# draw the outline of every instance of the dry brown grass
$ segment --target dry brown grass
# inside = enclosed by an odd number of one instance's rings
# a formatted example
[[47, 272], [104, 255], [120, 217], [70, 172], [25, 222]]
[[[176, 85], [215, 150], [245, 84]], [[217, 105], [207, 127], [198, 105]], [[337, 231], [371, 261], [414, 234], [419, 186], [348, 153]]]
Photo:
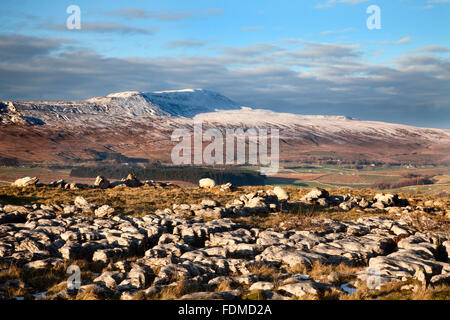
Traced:
[[7, 291], [10, 296], [26, 296], [32, 294], [40, 293], [46, 291], [50, 294], [55, 294], [65, 288], [65, 284], [67, 279], [70, 275], [66, 273], [69, 266], [73, 264], [80, 267], [82, 281], [86, 283], [91, 283], [95, 277], [92, 272], [100, 272], [102, 271], [96, 263], [90, 263], [84, 260], [77, 260], [73, 261], [66, 261], [56, 267], [49, 269], [32, 271], [26, 270], [15, 265], [7, 265], [1, 266], [0, 277], [0, 283], [4, 283], [8, 280], [12, 280], [21, 279], [28, 287], [24, 289], [21, 288]]
[[62, 281], [52, 286], [47, 289], [47, 295], [50, 296], [55, 295], [64, 290], [67, 289], [67, 281]]
[[289, 273], [296, 274], [300, 273], [306, 275], [315, 280], [326, 280], [328, 283], [327, 277], [332, 274], [335, 274], [337, 280], [332, 283], [339, 285], [350, 281], [356, 279], [356, 273], [365, 267], [357, 267], [349, 266], [345, 264], [340, 264], [336, 266], [332, 265], [326, 265], [317, 261], [315, 261], [310, 269], [303, 265], [296, 265], [292, 267], [288, 267], [287, 270]]
[[421, 232], [428, 231], [440, 231], [446, 233], [448, 238], [450, 235], [450, 220], [448, 217], [441, 215], [432, 215], [424, 213], [410, 213], [408, 216], [412, 227], [417, 230]]
[[8, 280], [16, 279], [20, 279], [20, 274], [21, 276], [22, 269], [15, 265], [11, 265], [3, 264], [5, 265], [0, 265], [0, 283], [4, 283]]
[[324, 227], [324, 223], [320, 219], [325, 218], [337, 221], [352, 221], [362, 217], [377, 216], [381, 216], [396, 220], [400, 217], [393, 215], [391, 215], [385, 212], [374, 212], [372, 213], [360, 211], [356, 209], [353, 209], [347, 212], [325, 209], [315, 211], [314, 215], [303, 215], [296, 213], [278, 213], [275, 215], [255, 215], [248, 217], [234, 219], [238, 222], [261, 229], [272, 228], [277, 231], [294, 230], [298, 230], [319, 231]]
[[[213, 199], [223, 204], [238, 198], [242, 195], [260, 190], [271, 190], [273, 186], [261, 186], [239, 187], [227, 192], [221, 192], [218, 187], [211, 189], [202, 189], [195, 187], [173, 187], [160, 188], [149, 186], [145, 186], [138, 188], [119, 187], [111, 189], [64, 190], [46, 187], [38, 187], [18, 188], [6, 186], [0, 188], [0, 202], [4, 204], [13, 204], [20, 205], [36, 203], [43, 204], [72, 204], [76, 196], [81, 196], [98, 205], [108, 204], [116, 209], [117, 214], [125, 214], [142, 215], [154, 212], [157, 209], [171, 208], [173, 204], [190, 203], [197, 203], [206, 198]], [[276, 216], [255, 216], [241, 221], [262, 226], [276, 226], [283, 222], [288, 222], [300, 228], [308, 225], [310, 218], [325, 217], [337, 220], [352, 220], [362, 216], [377, 215], [390, 216], [383, 212], [368, 213], [355, 209], [345, 212], [334, 208], [325, 208], [315, 205], [298, 204], [299, 199], [311, 190], [311, 188], [299, 188], [287, 187], [286, 189], [290, 194], [291, 199], [287, 207], [289, 214], [280, 214]], [[344, 195], [349, 193], [355, 196], [365, 197], [369, 199], [379, 192], [368, 189], [358, 189], [341, 188], [333, 190], [327, 190], [332, 194], [339, 194]], [[446, 197], [433, 199], [443, 202], [445, 208], [450, 207], [450, 199]], [[424, 200], [417, 196], [413, 204], [422, 204]], [[399, 194], [405, 198], [412, 198], [407, 194]]]
[[87, 289], [77, 293], [76, 296], [70, 298], [69, 300], [101, 300], [101, 298], [93, 288], [89, 288]]
[[247, 267], [250, 272], [250, 273], [270, 278], [273, 280], [277, 280], [281, 274], [281, 270], [280, 269], [268, 264], [254, 264]]
[[137, 188], [122, 187], [109, 189], [64, 190], [47, 187], [41, 187], [15, 188], [9, 187], [0, 187], [0, 203], [7, 204], [22, 205], [35, 203], [42, 204], [73, 204], [74, 200], [77, 196], [82, 196], [87, 200], [100, 206], [107, 204], [115, 208], [118, 214], [126, 214], [143, 215], [154, 212], [157, 209], [171, 208], [174, 203], [178, 204], [185, 203], [198, 203], [205, 198], [212, 199], [224, 204], [228, 201], [238, 198], [242, 195], [259, 189], [254, 187], [238, 188], [230, 192], [220, 192], [218, 187], [211, 190], [196, 188], [185, 188], [173, 187], [159, 188], [151, 186], [145, 186]]
[[[383, 285], [379, 290], [368, 289], [365, 284], [359, 287], [355, 294], [341, 296], [340, 298], [344, 300], [371, 300], [375, 299], [380, 300], [449, 300], [450, 296], [450, 286], [446, 285], [443, 285], [435, 287], [424, 287], [416, 280], [410, 279], [408, 280], [395, 282]], [[412, 285], [414, 289], [402, 290], [401, 288], [406, 285]]]
[[448, 286], [443, 285], [432, 288], [420, 288], [415, 292], [413, 292], [410, 298], [412, 300], [449, 300], [450, 298], [450, 287]]
[[254, 290], [243, 294], [242, 299], [245, 300], [266, 300], [266, 298], [263, 290]]
[[[364, 268], [361, 267], [354, 267], [342, 264], [336, 266], [323, 264], [319, 262], [314, 262], [311, 269], [301, 265], [296, 265], [292, 267], [286, 267], [285, 271], [289, 274], [296, 275], [300, 274], [307, 275], [314, 280], [325, 283], [332, 283], [338, 286], [344, 283], [350, 282], [356, 278], [356, 273]], [[301, 297], [294, 297], [291, 299], [300, 300], [338, 300], [346, 295], [336, 288], [332, 288], [328, 290], [321, 291], [316, 295], [309, 294]], [[274, 290], [278, 290], [282, 285], [281, 278], [274, 278]], [[337, 280], [331, 282], [327, 279], [330, 274], [335, 274]]]
[[195, 292], [200, 291], [200, 286], [197, 284], [191, 284], [188, 282], [184, 280], [178, 280], [175, 285], [171, 285], [166, 288], [165, 288], [158, 293], [154, 298], [160, 300], [172, 300], [177, 299], [183, 296], [184, 295]]
[[215, 290], [217, 292], [229, 291], [235, 289], [236, 289], [237, 286], [230, 280], [228, 279], [223, 281], [218, 284]]
[[45, 291], [63, 279], [63, 274], [65, 274], [65, 270], [63, 266], [55, 267], [57, 268], [35, 271], [28, 271], [14, 265], [12, 265], [0, 271], [0, 283], [3, 283], [9, 280], [21, 280], [26, 284], [26, 288], [8, 288], [5, 292], [12, 297], [24, 296], [28, 299], [31, 294]]

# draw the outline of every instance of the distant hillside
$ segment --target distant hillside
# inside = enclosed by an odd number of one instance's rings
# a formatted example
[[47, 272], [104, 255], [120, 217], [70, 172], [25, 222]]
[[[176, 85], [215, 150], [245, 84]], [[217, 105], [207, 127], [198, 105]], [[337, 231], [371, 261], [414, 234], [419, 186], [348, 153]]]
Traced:
[[345, 116], [303, 115], [242, 107], [237, 103], [218, 93], [199, 89], [186, 89], [145, 93], [134, 91], [116, 93], [83, 101], [29, 102], [0, 101], [0, 132], [2, 139], [0, 146], [0, 157], [4, 159], [15, 159], [16, 163], [55, 164], [85, 163], [103, 161], [142, 162], [159, 160], [170, 164], [170, 153], [175, 143], [170, 140], [174, 129], [185, 129], [192, 133], [193, 119], [203, 122], [203, 129], [214, 128], [224, 133], [228, 129], [242, 129], [259, 128], [278, 129], [280, 136], [280, 161], [321, 162], [331, 161], [396, 163], [405, 164], [450, 164], [450, 130], [422, 128], [385, 122], [365, 121], [356, 120]]

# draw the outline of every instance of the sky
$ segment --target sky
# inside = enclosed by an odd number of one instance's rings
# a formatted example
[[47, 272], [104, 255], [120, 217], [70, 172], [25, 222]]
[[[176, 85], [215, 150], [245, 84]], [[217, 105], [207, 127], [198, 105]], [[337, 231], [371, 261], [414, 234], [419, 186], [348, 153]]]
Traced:
[[[246, 106], [303, 114], [346, 115], [357, 119], [401, 123], [425, 127], [450, 129], [450, 0], [244, 0], [165, 0], [107, 1], [57, 0], [25, 1], [1, 0], [0, 5], [0, 100], [78, 100], [123, 91], [136, 90], [145, 92], [191, 88], [200, 88], [216, 91]], [[377, 5], [380, 10], [380, 29], [368, 29], [367, 22], [373, 13], [367, 13], [368, 6]], [[80, 29], [69, 29], [66, 22], [74, 12], [66, 12], [71, 4], [80, 8]]]

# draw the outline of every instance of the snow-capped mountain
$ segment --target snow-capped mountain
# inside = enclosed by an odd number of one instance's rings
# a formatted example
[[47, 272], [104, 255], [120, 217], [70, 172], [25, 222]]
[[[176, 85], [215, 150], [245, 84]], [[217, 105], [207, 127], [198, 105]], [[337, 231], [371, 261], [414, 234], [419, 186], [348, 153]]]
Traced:
[[174, 116], [180, 116], [189, 117], [189, 118], [201, 113], [212, 112], [218, 110], [222, 110], [239, 109], [240, 105], [226, 97], [216, 92], [199, 89], [186, 89], [182, 90], [160, 91], [159, 92], [145, 93], [145, 94], [152, 102], [157, 104], [164, 110]]
[[[136, 91], [129, 91], [125, 92], [113, 93], [103, 97], [97, 97], [85, 100], [85, 105], [90, 107], [94, 106], [106, 114], [111, 115], [134, 117], [141, 116], [149, 116], [154, 115], [163, 116], [167, 116], [170, 114], [164, 110], [156, 103], [151, 100], [146, 94]], [[84, 105], [82, 108], [85, 109]]]
[[237, 103], [218, 93], [199, 89], [150, 92], [127, 91], [79, 101], [0, 102], [0, 133], [2, 140], [0, 147], [0, 157], [13, 158], [29, 162], [61, 162], [80, 161], [89, 157], [87, 150], [114, 152], [129, 156], [151, 159], [170, 159], [170, 151], [174, 144], [171, 140], [171, 133], [178, 128], [192, 130], [194, 121], [202, 121], [205, 128], [216, 128], [223, 132], [227, 129], [263, 127], [279, 129], [282, 159], [298, 161], [319, 154], [332, 158], [359, 159], [389, 161], [410, 160], [445, 163], [450, 160], [450, 130], [424, 128], [381, 122], [355, 120], [344, 116], [302, 115], [242, 107]]
[[[149, 92], [130, 91], [115, 93], [102, 97], [96, 97], [81, 101], [52, 101], [14, 102], [8, 101], [0, 103], [4, 110], [8, 111], [9, 116], [13, 115], [38, 119], [45, 123], [50, 123], [63, 120], [71, 121], [84, 120], [106, 120], [104, 116], [111, 117], [112, 122], [117, 117], [128, 117], [133, 118], [145, 116], [161, 116], [192, 117], [200, 113], [216, 111], [216, 109], [227, 110], [239, 108], [239, 104], [216, 92], [199, 89], [185, 89], [181, 90]], [[2, 117], [0, 112], [0, 119], [6, 119], [6, 111]]]
[[136, 91], [124, 92], [110, 94], [105, 97], [93, 98], [86, 100], [86, 102], [105, 107], [109, 113], [120, 114], [126, 114], [130, 116], [138, 116], [151, 114], [158, 115], [167, 115], [183, 117], [192, 117], [200, 113], [211, 112], [217, 110], [226, 110], [239, 108], [238, 104], [226, 97], [216, 92], [200, 89], [185, 89], [181, 90], [159, 91], [145, 93]]

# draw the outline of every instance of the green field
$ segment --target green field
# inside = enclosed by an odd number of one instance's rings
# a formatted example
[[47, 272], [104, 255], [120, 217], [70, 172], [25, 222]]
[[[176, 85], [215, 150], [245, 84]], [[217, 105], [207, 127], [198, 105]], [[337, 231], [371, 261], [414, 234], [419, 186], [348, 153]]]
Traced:
[[[431, 177], [435, 184], [425, 185], [411, 185], [399, 188], [384, 189], [384, 191], [430, 194], [449, 193], [450, 189], [450, 167], [441, 166], [439, 167], [419, 167], [415, 168], [395, 167], [372, 167], [368, 166], [361, 169], [351, 168], [344, 168], [334, 165], [310, 165], [294, 164], [290, 163], [289, 166], [281, 167], [277, 176], [268, 176], [264, 183], [267, 185], [276, 185], [303, 188], [309, 188], [316, 187], [334, 189], [345, 187], [356, 189], [373, 188], [374, 184], [383, 183], [395, 184], [403, 179], [414, 176], [423, 177]], [[70, 177], [70, 169], [53, 169], [38, 167], [31, 168], [21, 167], [5, 167], [0, 169], [0, 185], [7, 185], [19, 178], [26, 176], [35, 176], [39, 178], [41, 182], [47, 183], [56, 180], [63, 179], [69, 182], [92, 182], [94, 178], [84, 178]], [[256, 171], [260, 168], [253, 166], [242, 166], [240, 170], [251, 170]]]
[[404, 167], [374, 167], [368, 166], [360, 169], [352, 168], [344, 168], [334, 165], [310, 165], [306, 166], [299, 165], [280, 168], [278, 175], [268, 177], [265, 184], [295, 187], [317, 187], [334, 189], [342, 187], [347, 187], [356, 189], [369, 188], [374, 188], [376, 184], [384, 183], [396, 186], [395, 185], [408, 179], [413, 180], [426, 177], [432, 180], [435, 184], [423, 185], [418, 185], [413, 181], [411, 185], [407, 186], [392, 188], [387, 188], [383, 190], [396, 192], [419, 193], [437, 193], [450, 191], [450, 167], [443, 166], [437, 167], [416, 167], [412, 168]]

